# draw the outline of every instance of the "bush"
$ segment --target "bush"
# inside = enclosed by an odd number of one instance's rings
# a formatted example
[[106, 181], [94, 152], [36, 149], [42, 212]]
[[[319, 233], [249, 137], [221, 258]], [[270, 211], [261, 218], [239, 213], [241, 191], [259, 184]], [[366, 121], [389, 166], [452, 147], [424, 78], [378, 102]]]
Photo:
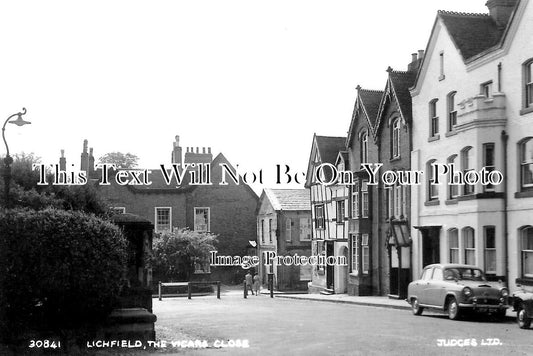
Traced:
[[77, 327], [99, 321], [111, 311], [120, 292], [122, 279], [125, 273], [126, 249], [126, 241], [117, 227], [110, 223], [94, 216], [80, 212], [48, 209], [40, 211], [13, 210], [0, 214], [0, 335], [9, 336], [8, 332], [18, 333], [27, 329], [58, 330]]

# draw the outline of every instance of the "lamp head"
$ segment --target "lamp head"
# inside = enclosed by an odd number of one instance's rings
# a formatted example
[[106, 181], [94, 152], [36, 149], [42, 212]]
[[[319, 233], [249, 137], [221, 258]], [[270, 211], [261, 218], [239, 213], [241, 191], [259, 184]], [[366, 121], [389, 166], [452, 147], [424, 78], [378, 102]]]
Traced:
[[31, 124], [31, 122], [23, 120], [22, 118], [22, 114], [20, 113], [19, 113], [16, 120], [9, 121], [9, 123], [14, 124], [18, 126], [22, 126], [27, 124]]

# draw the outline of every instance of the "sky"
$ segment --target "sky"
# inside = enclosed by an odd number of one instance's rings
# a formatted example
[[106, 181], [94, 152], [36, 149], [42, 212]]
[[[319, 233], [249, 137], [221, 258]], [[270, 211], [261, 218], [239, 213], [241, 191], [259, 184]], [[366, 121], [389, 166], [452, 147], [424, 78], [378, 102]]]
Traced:
[[[11, 153], [33, 152], [46, 164], [56, 164], [63, 148], [68, 162], [78, 168], [84, 139], [88, 140], [96, 158], [114, 150], [139, 156], [139, 167], [152, 168], [169, 163], [174, 137], [179, 134], [181, 147], [211, 147], [214, 154], [222, 153], [242, 173], [263, 171], [263, 182], [251, 185], [258, 194], [264, 188], [298, 188], [304, 184], [276, 185], [275, 165], [289, 165], [291, 173], [306, 172], [313, 135], [345, 136], [349, 127], [358, 84], [364, 88], [384, 90], [388, 65], [397, 70], [405, 70], [413, 52], [425, 48], [438, 10], [486, 13], [485, 0], [465, 0], [279, 1], [226, 0], [90, 1], [20, 1], [0, 2], [0, 119], [27, 108], [25, 119], [33, 123], [22, 127], [9, 124], [5, 131]], [[2, 145], [0, 155], [6, 154]]]

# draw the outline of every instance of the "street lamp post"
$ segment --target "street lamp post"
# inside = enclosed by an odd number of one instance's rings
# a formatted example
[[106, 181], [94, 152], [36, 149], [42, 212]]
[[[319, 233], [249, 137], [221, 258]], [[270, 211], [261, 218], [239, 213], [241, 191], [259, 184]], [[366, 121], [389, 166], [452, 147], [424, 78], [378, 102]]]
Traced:
[[[7, 122], [14, 124], [18, 126], [21, 126], [32, 123], [24, 120], [23, 121], [22, 116], [26, 114], [26, 109], [23, 107], [22, 111], [12, 115], [7, 118], [4, 123], [2, 129], [2, 137], [5, 144], [6, 150], [6, 156], [4, 159], [4, 164], [5, 168], [4, 175], [4, 183], [5, 205], [6, 209], [9, 208], [9, 195], [11, 176], [11, 165], [13, 162], [13, 158], [10, 156], [9, 149], [5, 136], [5, 130]], [[14, 116], [18, 116], [16, 120], [10, 121]]]

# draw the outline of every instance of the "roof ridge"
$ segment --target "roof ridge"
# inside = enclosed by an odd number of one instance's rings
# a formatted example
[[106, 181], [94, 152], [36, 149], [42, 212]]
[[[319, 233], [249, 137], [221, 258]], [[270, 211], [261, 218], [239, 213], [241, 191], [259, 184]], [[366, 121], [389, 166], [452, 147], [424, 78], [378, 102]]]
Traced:
[[359, 90], [367, 92], [378, 93], [382, 93], [385, 91], [381, 90], [371, 89], [366, 89], [360, 88]]
[[490, 15], [491, 14], [485, 13], [472, 13], [462, 12], [443, 10], [438, 10], [438, 14], [452, 15], [455, 16], [468, 16], [489, 17]]

